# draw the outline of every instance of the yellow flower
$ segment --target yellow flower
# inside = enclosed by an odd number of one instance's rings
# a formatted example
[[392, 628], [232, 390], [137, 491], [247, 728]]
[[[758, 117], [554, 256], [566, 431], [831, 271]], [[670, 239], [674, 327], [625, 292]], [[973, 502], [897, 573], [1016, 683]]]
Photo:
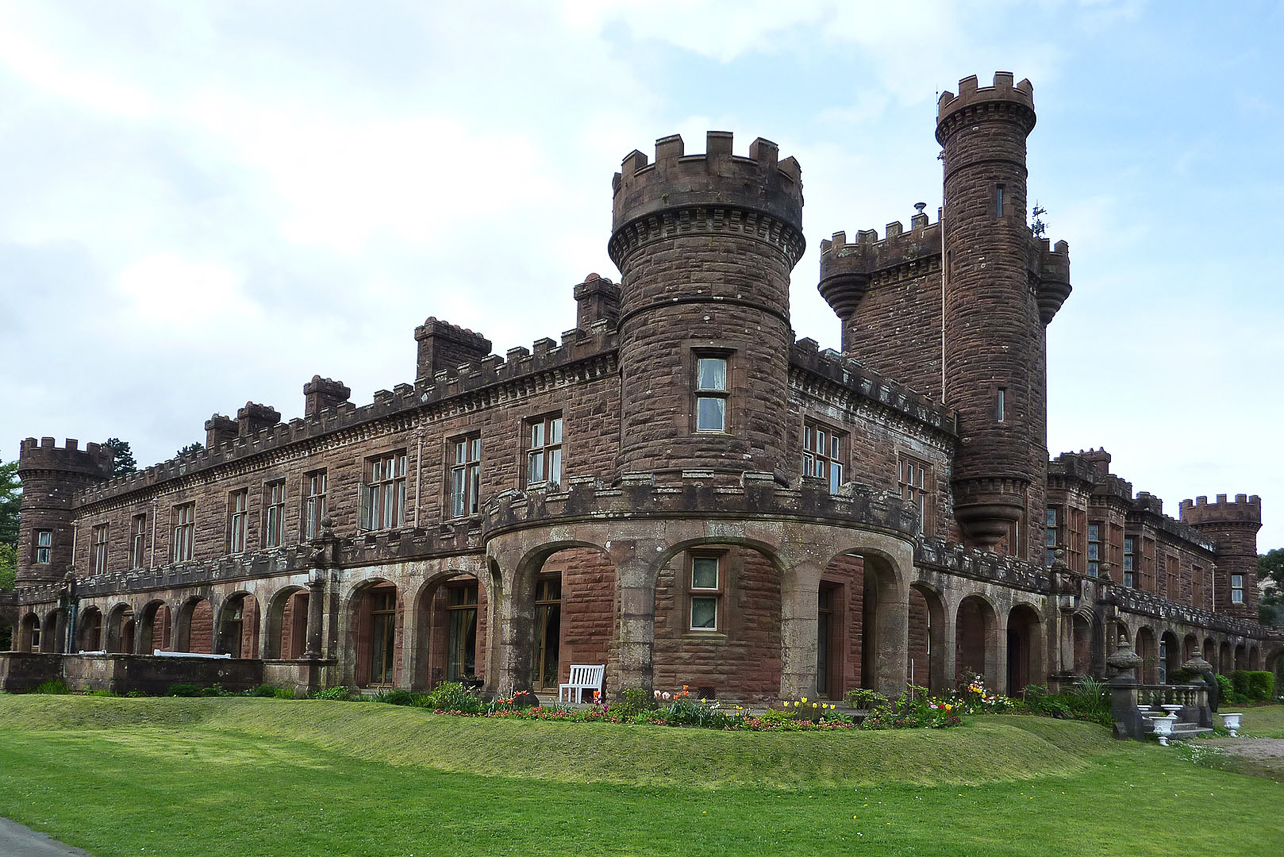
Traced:
[[808, 700], [806, 697], [802, 697], [804, 698], [801, 698], [801, 702], [805, 703], [809, 701]]

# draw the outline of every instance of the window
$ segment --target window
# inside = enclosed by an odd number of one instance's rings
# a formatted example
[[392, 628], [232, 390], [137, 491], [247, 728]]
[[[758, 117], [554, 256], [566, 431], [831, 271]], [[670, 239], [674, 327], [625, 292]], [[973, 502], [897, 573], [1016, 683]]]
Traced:
[[144, 567], [145, 559], [146, 535], [147, 519], [145, 514], [134, 515], [131, 521], [131, 536], [130, 555], [131, 569], [140, 569]]
[[562, 479], [562, 443], [563, 421], [560, 415], [538, 418], [527, 423], [527, 436], [529, 444], [527, 454], [526, 485], [534, 485], [545, 483], [561, 484]]
[[1231, 574], [1231, 600], [1232, 604], [1244, 604], [1244, 574]]
[[721, 556], [696, 555], [691, 558], [689, 604], [689, 629], [695, 631], [717, 631], [719, 627], [719, 610], [722, 591]]
[[1158, 682], [1161, 684], [1167, 684], [1167, 641], [1161, 637], [1158, 649]]
[[447, 607], [448, 621], [448, 647], [446, 677], [447, 681], [459, 681], [475, 675], [475, 664], [477, 633], [478, 583], [474, 582], [463, 585], [447, 587], [448, 601]]
[[176, 563], [193, 559], [194, 537], [194, 515], [195, 503], [187, 503], [173, 507], [172, 518], [173, 527], [172, 534], [172, 561]]
[[824, 427], [810, 423], [805, 423], [803, 431], [803, 475], [823, 478], [827, 480], [831, 493], [836, 493], [844, 480], [843, 451], [846, 441], [844, 437]]
[[362, 509], [362, 528], [368, 530], [392, 529], [403, 525], [405, 512], [405, 483], [407, 456], [403, 450], [367, 460]]
[[1130, 536], [1124, 538], [1124, 553], [1123, 557], [1124, 573], [1124, 578], [1123, 582], [1124, 586], [1131, 588], [1135, 586], [1136, 550], [1136, 538]]
[[304, 478], [304, 486], [306, 497], [303, 509], [303, 528], [305, 539], [310, 540], [318, 538], [321, 533], [321, 521], [325, 517], [327, 509], [326, 499], [327, 487], [327, 474], [324, 469], [306, 474]]
[[996, 186], [995, 200], [996, 204], [995, 209], [997, 217], [1004, 217], [1004, 195], [1005, 187], [1002, 183]]
[[371, 628], [370, 663], [369, 682], [374, 685], [391, 685], [394, 679], [397, 595], [395, 588], [388, 586], [380, 586], [371, 591]]
[[1001, 422], [1005, 421], [1006, 411], [1006, 389], [1001, 387], [996, 390], [995, 417], [996, 421]]
[[53, 532], [50, 530], [37, 530], [35, 533], [35, 563], [40, 564], [47, 564], [51, 563], [52, 541]]
[[1204, 597], [1203, 585], [1204, 575], [1203, 569], [1199, 566], [1194, 566], [1192, 572], [1192, 605], [1197, 608], [1205, 609], [1206, 605]]
[[1056, 508], [1048, 508], [1046, 512], [1045, 537], [1046, 558], [1046, 565], [1050, 567], [1056, 562], [1056, 549], [1058, 542], [1058, 512]]
[[902, 498], [913, 503], [920, 514], [920, 533], [930, 532], [930, 514], [931, 508], [928, 502], [928, 496], [931, 489], [930, 467], [921, 461], [907, 457], [900, 457], [898, 474], [899, 492]]
[[284, 542], [285, 481], [268, 482], [264, 488], [263, 547], [278, 547]]
[[1087, 546], [1088, 556], [1087, 572], [1089, 577], [1099, 577], [1102, 550], [1101, 534], [1102, 528], [1100, 523], [1088, 523], [1088, 542]]
[[451, 456], [450, 489], [450, 517], [457, 518], [476, 514], [479, 510], [480, 464], [480, 435], [472, 435], [450, 441]]
[[696, 361], [695, 396], [695, 426], [697, 432], [708, 432], [725, 433], [727, 429], [727, 401], [729, 397], [727, 371], [728, 361], [725, 356], [697, 356]]
[[229, 493], [228, 504], [228, 552], [234, 554], [246, 551], [248, 515], [248, 489], [243, 489]]
[[1173, 556], [1167, 556], [1165, 564], [1167, 597], [1169, 601], [1179, 601], [1181, 588], [1180, 583], [1179, 561], [1177, 557]]
[[108, 557], [108, 525], [93, 526], [92, 532], [91, 561], [92, 574], [101, 575], [107, 573]]

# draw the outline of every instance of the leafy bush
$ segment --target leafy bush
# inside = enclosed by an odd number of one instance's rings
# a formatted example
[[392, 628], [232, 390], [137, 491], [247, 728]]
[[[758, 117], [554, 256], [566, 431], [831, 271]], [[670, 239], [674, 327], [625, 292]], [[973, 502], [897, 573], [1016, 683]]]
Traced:
[[116, 698], [120, 695], [108, 689], [97, 689], [95, 690], [91, 690], [86, 693], [86, 696], [103, 697]]
[[860, 724], [862, 729], [913, 728], [945, 728], [961, 725], [962, 705], [954, 701], [932, 698], [925, 688], [912, 686], [892, 704], [872, 711]]
[[657, 707], [656, 699], [643, 687], [629, 687], [622, 690], [620, 698], [610, 705], [610, 711], [621, 717], [632, 718]]
[[172, 697], [197, 697], [201, 695], [201, 689], [193, 684], [180, 683], [171, 685], [166, 695]]
[[307, 699], [339, 701], [349, 701], [353, 698], [353, 694], [352, 690], [345, 686], [340, 685], [333, 687], [327, 688], [310, 692], [305, 695]]
[[50, 679], [36, 686], [31, 692], [38, 694], [44, 694], [61, 695], [70, 694], [71, 691], [67, 684], [61, 679]]
[[1232, 703], [1239, 703], [1246, 702], [1247, 698], [1236, 690], [1232, 681], [1228, 676], [1221, 674], [1215, 675], [1219, 686], [1222, 701]]
[[139, 690], [132, 690], [125, 693], [125, 698], [129, 698], [133, 699], [140, 698], [146, 698], [149, 696], [146, 692]]
[[208, 687], [202, 688], [199, 693], [200, 697], [228, 697], [234, 694], [224, 689], [218, 682]]
[[480, 714], [486, 706], [479, 695], [466, 691], [460, 682], [442, 682], [425, 697], [422, 706], [441, 712], [457, 712], [465, 714]]
[[395, 705], [418, 707], [429, 707], [427, 696], [402, 689], [396, 689], [375, 694], [374, 701]]
[[1074, 686], [1058, 694], [1049, 693], [1046, 688], [1036, 685], [1027, 686], [1023, 694], [1025, 707], [1032, 713], [1063, 719], [1074, 719], [1110, 726], [1113, 722], [1110, 712], [1110, 700], [1107, 685], [1092, 678], [1083, 678]]
[[287, 689], [265, 684], [248, 691], [246, 695], [253, 697], [266, 698], [276, 698], [293, 699], [294, 693]]
[[890, 701], [887, 696], [874, 690], [865, 688], [857, 688], [847, 691], [844, 697], [845, 702], [854, 709], [871, 710], [885, 707], [889, 705]]
[[1234, 701], [1240, 702], [1249, 701], [1266, 701], [1271, 699], [1274, 695], [1275, 682], [1273, 673], [1266, 671], [1234, 670], [1231, 675], [1231, 679], [1235, 692], [1242, 697]]

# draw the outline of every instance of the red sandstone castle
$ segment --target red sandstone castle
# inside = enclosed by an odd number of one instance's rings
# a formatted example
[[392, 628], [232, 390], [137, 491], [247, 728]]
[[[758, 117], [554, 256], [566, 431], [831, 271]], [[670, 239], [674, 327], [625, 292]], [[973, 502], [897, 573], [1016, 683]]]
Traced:
[[[419, 328], [416, 377], [358, 408], [342, 383], [317, 377], [305, 385], [303, 416], [283, 424], [275, 409], [254, 403], [206, 422], [206, 448], [126, 477], [107, 479], [110, 462], [102, 448], [27, 438], [20, 451], [23, 502], [17, 590], [0, 604], [18, 653], [0, 656], [0, 682], [11, 688], [57, 672], [79, 686], [152, 687], [180, 679], [246, 684], [427, 688], [443, 680], [479, 680], [489, 691], [554, 690], [573, 664], [605, 664], [607, 689], [689, 687], [707, 697], [759, 700], [805, 696], [835, 698], [860, 685], [898, 693], [908, 681], [940, 690], [975, 672], [1003, 691], [1100, 673], [1121, 634], [1147, 659], [1142, 678], [1157, 681], [1199, 648], [1221, 671], [1274, 664], [1284, 642], [1256, 624], [1257, 496], [1181, 503], [1179, 520], [1163, 515], [1161, 502], [1112, 474], [1104, 450], [1047, 456], [1045, 330], [1070, 292], [1068, 246], [1036, 238], [1027, 222], [1026, 138], [1036, 124], [1031, 84], [1000, 72], [986, 88], [971, 76], [940, 98], [936, 135], [943, 149], [945, 207], [935, 223], [920, 209], [909, 223], [823, 240], [819, 289], [841, 320], [843, 353], [822, 350], [790, 329], [789, 275], [803, 252], [801, 167], [762, 138], [737, 156], [730, 133], [709, 132], [705, 154], [687, 154], [680, 136], [658, 140], [654, 160], [634, 150], [615, 177], [611, 252], [621, 283], [593, 275], [575, 287], [576, 327], [497, 357], [483, 335], [431, 318]], [[151, 656], [154, 651], [232, 655], [230, 660]]]

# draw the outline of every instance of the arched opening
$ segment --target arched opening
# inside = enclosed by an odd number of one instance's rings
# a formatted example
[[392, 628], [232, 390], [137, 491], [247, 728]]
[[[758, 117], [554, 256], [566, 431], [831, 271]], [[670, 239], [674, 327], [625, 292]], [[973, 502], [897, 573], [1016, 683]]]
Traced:
[[998, 688], [998, 655], [997, 616], [991, 604], [979, 595], [969, 595], [961, 601], [957, 612], [956, 627], [956, 675], [959, 682], [966, 682], [978, 675], [989, 688]]
[[915, 685], [928, 688], [932, 693], [943, 693], [946, 689], [945, 610], [940, 594], [925, 584], [912, 584], [909, 593], [909, 669], [910, 681]]
[[1233, 651], [1229, 641], [1224, 640], [1220, 645], [1218, 649], [1218, 654], [1217, 671], [1221, 674], [1228, 674], [1233, 671], [1234, 667], [1233, 658]]
[[214, 639], [214, 616], [212, 606], [208, 598], [197, 596], [186, 600], [179, 610], [173, 651], [197, 654], [212, 654]]
[[235, 658], [258, 658], [258, 643], [259, 611], [257, 599], [249, 593], [237, 593], [224, 600], [220, 616], [217, 654], [230, 654]]
[[1202, 649], [1203, 658], [1212, 664], [1214, 673], [1218, 671], [1217, 660], [1217, 649], [1215, 640], [1211, 637], [1206, 637], [1203, 642]]
[[102, 650], [103, 617], [100, 609], [95, 606], [88, 606], [80, 613], [78, 636], [78, 650], [90, 652]]
[[1194, 656], [1195, 652], [1199, 645], [1198, 638], [1193, 634], [1188, 634], [1183, 638], [1182, 647], [1182, 664], [1189, 660]]
[[1175, 633], [1171, 631], [1166, 631], [1160, 637], [1158, 660], [1159, 673], [1158, 680], [1161, 684], [1170, 684], [1170, 677], [1177, 673], [1182, 663], [1181, 652], [1181, 643]]
[[1072, 619], [1072, 635], [1073, 657], [1072, 669], [1075, 674], [1081, 676], [1086, 676], [1092, 674], [1091, 655], [1092, 632], [1093, 624], [1090, 617], [1080, 613], [1075, 613]]
[[354, 594], [352, 602], [351, 619], [355, 656], [354, 672], [356, 685], [364, 687], [391, 687], [399, 683], [403, 625], [397, 587], [386, 580], [376, 580], [367, 583]]
[[20, 622], [17, 649], [22, 652], [41, 652], [41, 626], [38, 616], [33, 612], [25, 615]]
[[1243, 670], [1247, 669], [1247, 646], [1243, 643], [1238, 643], [1234, 650], [1234, 670]]
[[1044, 684], [1046, 673], [1043, 664], [1043, 638], [1040, 619], [1036, 611], [1028, 605], [1018, 605], [1009, 612], [1007, 626], [1007, 675], [1008, 695], [1013, 696], [1020, 694], [1029, 684]]
[[1260, 670], [1261, 659], [1260, 658], [1260, 650], [1258, 646], [1253, 646], [1249, 649], [1248, 664], [1248, 669], [1254, 671]]
[[[678, 692], [686, 684], [692, 696], [761, 700], [777, 699], [781, 692], [781, 642], [782, 598], [781, 575], [773, 558], [755, 546], [708, 541], [685, 544], [659, 569], [654, 596], [654, 688], [662, 692]], [[603, 574], [614, 575], [608, 556], [599, 553]], [[610, 602], [604, 599], [597, 605], [599, 611], [615, 610], [613, 589]], [[801, 667], [809, 673], [814, 663], [804, 663]], [[832, 682], [832, 668], [825, 679]]]
[[134, 639], [135, 615], [132, 606], [122, 603], [114, 605], [107, 616], [105, 650], [112, 654], [133, 654]]
[[[138, 635], [140, 642], [139, 654], [149, 654], [157, 650], [170, 651], [172, 630], [171, 619], [171, 611], [168, 605], [156, 599], [144, 606], [140, 613], [141, 628]], [[131, 631], [128, 644], [132, 645], [134, 635]]]
[[42, 646], [41, 651], [48, 652], [62, 652], [62, 641], [58, 639], [58, 621], [59, 611], [55, 609], [48, 612], [45, 617], [42, 627], [41, 636]]
[[1143, 627], [1138, 630], [1136, 635], [1135, 652], [1142, 660], [1142, 664], [1140, 668], [1141, 682], [1145, 684], [1155, 684], [1159, 682], [1159, 670], [1155, 637], [1153, 631], [1147, 627]]
[[439, 579], [424, 587], [418, 600], [419, 653], [415, 686], [431, 688], [444, 681], [459, 682], [475, 687], [485, 674], [488, 601], [485, 588], [475, 576], [467, 573]]
[[0, 616], [0, 652], [15, 650], [15, 644], [13, 628], [6, 617]]
[[294, 586], [282, 589], [272, 596], [268, 606], [267, 637], [263, 657], [271, 659], [299, 659], [305, 656], [306, 649], [309, 594], [303, 587]]

